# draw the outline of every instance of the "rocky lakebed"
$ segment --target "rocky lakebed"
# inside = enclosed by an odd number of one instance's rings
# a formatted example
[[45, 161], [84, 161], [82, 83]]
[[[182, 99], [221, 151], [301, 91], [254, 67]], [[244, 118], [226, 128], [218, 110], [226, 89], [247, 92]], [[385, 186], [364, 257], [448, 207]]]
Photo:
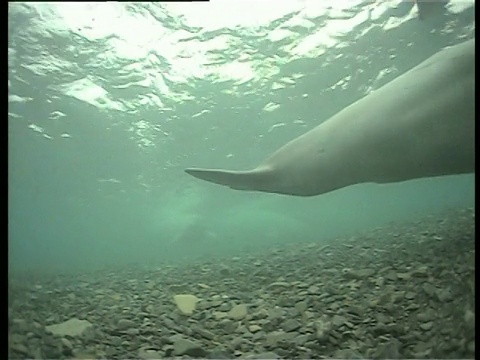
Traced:
[[475, 359], [475, 217], [473, 209], [454, 209], [407, 223], [391, 224], [355, 235], [314, 243], [298, 242], [255, 254], [146, 268], [141, 266], [65, 275], [9, 274], [8, 303], [8, 358], [13, 359], [161, 359], [169, 358], [252, 359], [424, 359]]

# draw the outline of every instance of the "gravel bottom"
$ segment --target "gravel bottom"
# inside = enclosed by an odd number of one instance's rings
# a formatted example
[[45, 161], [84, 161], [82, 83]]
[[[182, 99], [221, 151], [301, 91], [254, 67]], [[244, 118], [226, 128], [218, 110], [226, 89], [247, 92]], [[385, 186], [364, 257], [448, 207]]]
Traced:
[[89, 359], [230, 358], [263, 359], [287, 358], [304, 359], [344, 358], [348, 359], [475, 358], [475, 242], [473, 209], [457, 209], [409, 223], [393, 224], [349, 237], [332, 239], [328, 242], [308, 243], [303, 242], [253, 255], [195, 262], [190, 264], [146, 269], [141, 267], [104, 270], [85, 274], [55, 276], [9, 275], [8, 354], [9, 359]]

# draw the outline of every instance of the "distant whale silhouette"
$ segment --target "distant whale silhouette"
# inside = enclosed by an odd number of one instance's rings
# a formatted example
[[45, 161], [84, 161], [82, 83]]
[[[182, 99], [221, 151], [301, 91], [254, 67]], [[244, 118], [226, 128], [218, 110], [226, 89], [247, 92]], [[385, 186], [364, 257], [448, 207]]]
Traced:
[[258, 191], [299, 196], [312, 196], [322, 194], [351, 185], [368, 182], [381, 183], [397, 182], [412, 179], [474, 172], [474, 135], [475, 39], [443, 49], [412, 69], [342, 110], [318, 126], [283, 146], [253, 170], [240, 171], [213, 169], [191, 168], [184, 170], [189, 174], [200, 179], [240, 190]]

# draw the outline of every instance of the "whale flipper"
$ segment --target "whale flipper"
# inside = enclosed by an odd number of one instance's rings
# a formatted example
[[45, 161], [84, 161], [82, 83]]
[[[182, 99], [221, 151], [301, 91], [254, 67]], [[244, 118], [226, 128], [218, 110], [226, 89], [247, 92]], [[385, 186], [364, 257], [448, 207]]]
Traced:
[[185, 172], [199, 179], [221, 185], [227, 186], [233, 189], [240, 190], [255, 190], [260, 191], [265, 188], [265, 184], [268, 180], [268, 170], [257, 169], [241, 171], [217, 169], [195, 168], [186, 168]]

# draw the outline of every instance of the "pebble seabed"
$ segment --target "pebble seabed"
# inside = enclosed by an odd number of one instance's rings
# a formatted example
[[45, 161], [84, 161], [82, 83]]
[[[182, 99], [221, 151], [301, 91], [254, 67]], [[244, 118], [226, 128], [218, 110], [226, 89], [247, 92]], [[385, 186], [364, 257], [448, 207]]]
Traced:
[[[455, 209], [407, 223], [391, 224], [352, 236], [316, 243], [301, 242], [253, 255], [156, 268], [128, 268], [98, 271], [86, 274], [45, 276], [9, 275], [8, 358], [13, 359], [161, 359], [169, 358], [322, 359], [332, 358], [355, 359], [416, 359], [425, 358], [475, 359], [475, 258], [474, 209]], [[177, 294], [192, 295], [194, 310], [190, 314], [172, 299]]]

